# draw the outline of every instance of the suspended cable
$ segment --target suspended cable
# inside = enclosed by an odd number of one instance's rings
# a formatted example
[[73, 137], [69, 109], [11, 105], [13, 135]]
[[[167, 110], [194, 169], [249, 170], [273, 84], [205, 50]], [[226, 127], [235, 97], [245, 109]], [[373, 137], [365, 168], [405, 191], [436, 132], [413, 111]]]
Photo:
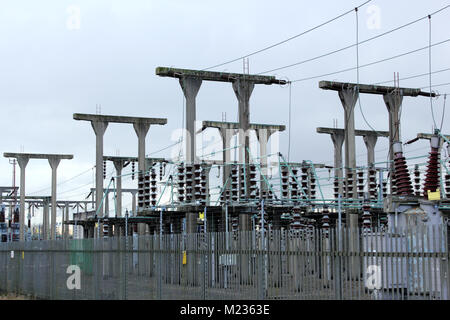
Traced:
[[[450, 85], [450, 83], [440, 83], [442, 84], [438, 84], [432, 85], [432, 88], [436, 88], [437, 87]], [[420, 88], [421, 89], [427, 89], [431, 87], [428, 85]]]
[[446, 99], [447, 95], [445, 93], [444, 98], [443, 109], [441, 123], [439, 131], [442, 132], [442, 128], [444, 120], [445, 113], [446, 103]]
[[[57, 186], [59, 186], [74, 179], [87, 173], [91, 170], [92, 170], [93, 167], [92, 167], [88, 169], [87, 170], [80, 173], [66, 180], [62, 181], [58, 183], [57, 182]], [[51, 189], [51, 185], [50, 187], [45, 188], [35, 191], [29, 193], [30, 195], [38, 193]]]
[[[402, 78], [398, 79], [401, 80], [408, 80], [425, 76], [429, 76], [429, 72], [427, 72], [425, 73], [419, 74]], [[385, 80], [387, 81], [375, 82], [377, 83], [372, 83], [372, 85], [377, 85], [394, 82], [396, 80]], [[444, 72], [450, 70], [450, 68], [444, 68], [446, 69], [442, 69], [434, 71], [431, 73], [434, 74]], [[436, 87], [436, 84], [435, 86], [432, 87]]]
[[[362, 68], [388, 61], [408, 55], [421, 51], [425, 50], [429, 48], [429, 46], [426, 46], [400, 54], [394, 56], [379, 60], [359, 66], [359, 68]], [[350, 68], [344, 69], [337, 71], [310, 77], [293, 80], [291, 81], [292, 83], [306, 81], [324, 77], [341, 73], [352, 71], [356, 69], [356, 67], [352, 67]], [[446, 43], [450, 41], [450, 38], [447, 39], [433, 44], [432, 43], [431, 47], [437, 46]]]
[[356, 67], [357, 73], [357, 82], [356, 91], [358, 95], [358, 97], [357, 98], [361, 114], [365, 122], [371, 129], [373, 131], [380, 135], [380, 133], [373, 128], [367, 120], [362, 109], [362, 107], [359, 94], [359, 85], [360, 81], [359, 72], [359, 25], [358, 8], [355, 8], [356, 22], [356, 55], [357, 69]]
[[291, 92], [291, 88], [292, 86], [290, 82], [289, 83], [289, 114], [288, 127], [289, 125], [288, 132], [288, 162], [290, 161], [290, 157], [291, 139], [291, 97], [292, 93]]
[[[201, 70], [204, 71], [215, 68], [223, 66], [249, 57], [268, 50], [278, 46], [292, 40], [302, 36], [328, 24], [345, 16], [353, 11], [353, 8], [337, 16], [318, 25], [314, 27], [300, 33], [289, 38], [274, 44], [253, 52], [235, 59], [230, 60]], [[368, 0], [358, 6], [358, 8], [363, 6], [372, 1], [373, 0]]]
[[[277, 68], [272, 69], [264, 72], [257, 73], [258, 75], [263, 74], [270, 73], [281, 70], [289, 68], [296, 66], [322, 58], [344, 51], [351, 48], [371, 41], [389, 34], [414, 24], [428, 18], [429, 16], [434, 15], [450, 7], [450, 5], [448, 5], [436, 11], [429, 15], [424, 16], [420, 18], [390, 30], [375, 36], [364, 40], [358, 43], [352, 44], [342, 48], [311, 58], [298, 62]], [[355, 8], [356, 11], [359, 8]]]
[[[429, 92], [431, 93], [432, 91], [432, 74], [431, 76], [432, 68], [432, 53], [431, 49], [432, 45], [431, 46], [432, 36], [432, 30], [431, 19], [431, 15], [428, 16], [429, 22]], [[437, 127], [434, 115], [433, 106], [433, 98], [431, 94], [430, 93], [430, 104], [432, 117], [434, 125], [434, 128], [438, 128]]]

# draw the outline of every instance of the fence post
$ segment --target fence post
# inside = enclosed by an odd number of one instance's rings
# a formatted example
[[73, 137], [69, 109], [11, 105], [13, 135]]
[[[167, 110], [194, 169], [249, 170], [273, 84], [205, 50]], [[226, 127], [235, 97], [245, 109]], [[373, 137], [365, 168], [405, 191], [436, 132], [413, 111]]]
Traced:
[[207, 255], [207, 251], [208, 247], [207, 242], [207, 209], [205, 205], [204, 210], [204, 233], [203, 238], [204, 240], [202, 245], [204, 249], [203, 259], [203, 269], [202, 267], [203, 272], [202, 283], [202, 296], [203, 300], [206, 300], [206, 288], [208, 280], [208, 276]]
[[336, 259], [335, 264], [335, 288], [336, 300], [342, 300], [342, 273], [343, 271], [341, 263], [342, 245], [342, 231], [341, 227], [342, 219], [341, 196], [339, 193], [338, 198], [338, 218], [337, 233], [337, 237], [335, 237], [336, 246], [335, 251], [336, 252], [335, 259]]
[[267, 265], [266, 249], [265, 242], [266, 244], [265, 237], [265, 230], [264, 209], [264, 199], [262, 199], [261, 202], [261, 213], [260, 211], [261, 219], [261, 248], [260, 252], [261, 260], [260, 267], [261, 265], [260, 271], [261, 269], [260, 276], [260, 294], [259, 296], [260, 300], [264, 300], [266, 297], [266, 289]]
[[125, 216], [125, 241], [124, 260], [123, 280], [124, 282], [123, 286], [124, 288], [124, 300], [128, 300], [127, 291], [127, 284], [128, 264], [128, 218], [129, 214], [127, 209]]
[[163, 257], [162, 246], [162, 241], [163, 231], [162, 214], [164, 209], [160, 209], [160, 221], [159, 240], [159, 259], [158, 266], [158, 299], [162, 299], [162, 261]]

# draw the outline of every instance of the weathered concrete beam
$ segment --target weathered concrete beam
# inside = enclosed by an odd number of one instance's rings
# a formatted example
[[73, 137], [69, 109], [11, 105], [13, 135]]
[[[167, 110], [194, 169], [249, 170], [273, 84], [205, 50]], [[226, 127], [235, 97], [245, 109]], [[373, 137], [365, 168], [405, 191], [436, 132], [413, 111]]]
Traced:
[[[129, 188], [122, 189], [122, 192], [129, 193], [137, 192], [139, 190], [137, 189], [130, 188]], [[110, 188], [109, 190], [108, 188], [108, 192], [114, 192], [117, 190], [114, 188]], [[94, 191], [96, 191], [96, 188], [90, 188], [91, 192]], [[107, 190], [104, 190], [105, 193]], [[90, 202], [92, 201], [87, 201]]]
[[[50, 197], [48, 196], [26, 196], [25, 199], [26, 202], [33, 203], [42, 203], [42, 199]], [[71, 204], [86, 203], [90, 203], [93, 201], [89, 200], [58, 200], [56, 201], [57, 205], [68, 203]], [[11, 197], [5, 197], [3, 198], [5, 202], [11, 202], [15, 200]]]
[[275, 84], [287, 84], [287, 80], [280, 80], [275, 78], [275, 76], [251, 75], [247, 74], [229, 73], [224, 72], [206, 71], [198, 70], [182, 69], [166, 67], [157, 67], [155, 72], [157, 76], [179, 78], [186, 77], [190, 77], [197, 78], [203, 80], [210, 81], [229, 82], [233, 82], [237, 80], [243, 80], [251, 82], [255, 84], [264, 84], [268, 85]]
[[100, 122], [121, 123], [130, 123], [132, 124], [137, 123], [141, 123], [153, 125], [163, 125], [167, 124], [167, 118], [159, 118], [137, 117], [105, 115], [89, 114], [73, 113], [73, 120], [96, 121]]
[[[377, 94], [382, 95], [389, 94], [393, 92], [398, 92], [402, 96], [412, 96], [410, 97], [424, 96], [429, 97], [430, 93], [426, 92], [421, 91], [421, 89], [407, 88], [400, 88], [388, 86], [380, 86], [363, 84], [359, 84], [359, 89], [359, 93], [372, 94]], [[319, 81], [319, 88], [327, 90], [341, 91], [347, 89], [354, 89], [358, 84], [353, 83], [349, 83], [328, 81]], [[432, 97], [436, 97], [435, 93], [431, 93]]]
[[[303, 167], [310, 166], [310, 163], [304, 162], [288, 162], [289, 167], [295, 168], [299, 168]], [[317, 164], [313, 164], [314, 168], [331, 168], [331, 167], [324, 164], [319, 164], [315, 163]], [[271, 165], [274, 166], [278, 165], [278, 162], [271, 162]]]
[[[207, 128], [229, 129], [239, 129], [239, 123], [235, 122], [230, 122], [210, 121], [203, 121], [202, 124], [202, 128], [196, 133], [199, 133], [203, 131]], [[249, 128], [250, 130], [265, 129], [270, 130], [285, 131], [286, 127], [285, 125], [262, 124], [260, 124], [250, 123]]]
[[25, 157], [29, 159], [48, 159], [53, 157], [61, 159], [73, 159], [73, 155], [61, 154], [46, 154], [26, 153], [15, 153], [5, 152], [3, 157], [10, 158]]
[[[108, 161], [124, 161], [124, 162], [128, 161], [132, 161], [136, 162], [138, 161], [138, 157], [134, 157], [116, 156], [103, 156], [103, 160]], [[147, 157], [145, 158], [147, 162], [151, 162], [155, 163], [162, 162], [167, 162], [169, 161], [163, 158], [149, 158]]]
[[[355, 136], [360, 136], [375, 135], [379, 137], [389, 137], [389, 132], [387, 131], [379, 131], [365, 130], [361, 130], [355, 129]], [[317, 128], [316, 129], [317, 133], [324, 134], [342, 133], [343, 135], [345, 130], [340, 128], [331, 128], [319, 127]]]

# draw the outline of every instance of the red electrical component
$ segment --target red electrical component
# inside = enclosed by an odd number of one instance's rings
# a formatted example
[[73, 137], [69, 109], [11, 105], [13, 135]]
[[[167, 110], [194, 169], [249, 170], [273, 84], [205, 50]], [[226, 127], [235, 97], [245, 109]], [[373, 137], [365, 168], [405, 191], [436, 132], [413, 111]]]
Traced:
[[397, 195], [408, 196], [413, 196], [413, 190], [411, 182], [409, 173], [407, 168], [406, 161], [403, 155], [401, 146], [401, 142], [395, 142], [394, 145], [394, 162], [395, 176], [394, 174]]
[[435, 136], [431, 138], [431, 152], [429, 153], [429, 157], [425, 179], [423, 191], [424, 198], [428, 200], [428, 190], [435, 192], [439, 187], [439, 137]]

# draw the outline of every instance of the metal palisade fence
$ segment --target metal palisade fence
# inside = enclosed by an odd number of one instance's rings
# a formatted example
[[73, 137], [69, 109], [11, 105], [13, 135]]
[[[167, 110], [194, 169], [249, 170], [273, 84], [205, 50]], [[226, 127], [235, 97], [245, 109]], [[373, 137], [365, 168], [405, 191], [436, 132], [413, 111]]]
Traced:
[[398, 299], [448, 299], [449, 279], [449, 258], [447, 226], [404, 229], [349, 230], [345, 228], [318, 229], [310, 228], [293, 232], [281, 230], [217, 233], [175, 234], [70, 240], [17, 242], [0, 244], [0, 290], [4, 292], [22, 294], [41, 299], [278, 299]]

